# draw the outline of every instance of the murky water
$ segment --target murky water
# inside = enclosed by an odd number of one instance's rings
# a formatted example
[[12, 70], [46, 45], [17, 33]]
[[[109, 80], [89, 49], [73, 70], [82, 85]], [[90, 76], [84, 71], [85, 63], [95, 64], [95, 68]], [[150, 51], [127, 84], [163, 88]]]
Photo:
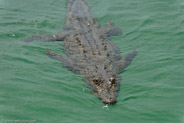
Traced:
[[98, 18], [99, 22], [103, 25], [111, 19], [117, 27], [122, 28], [124, 35], [110, 38], [120, 47], [123, 56], [134, 48], [138, 51], [138, 55], [122, 75], [122, 82], [117, 104], [112, 106], [105, 107], [95, 96], [90, 94], [80, 76], [73, 73], [62, 67], [60, 63], [47, 57], [44, 53], [47, 48], [61, 54], [62, 54], [61, 47], [62, 42], [42, 42], [37, 41], [29, 43], [19, 41], [28, 36], [36, 34], [52, 34], [57, 32], [61, 32], [65, 21], [66, 5], [66, 0], [33, 0], [29, 1], [23, 0], [0, 0], [0, 123], [21, 121], [43, 123], [184, 123], [184, 30], [184, 0], [155, 0], [151, 1], [147, 0], [132, 1], [124, 0], [88, 0], [89, 4], [94, 15]]

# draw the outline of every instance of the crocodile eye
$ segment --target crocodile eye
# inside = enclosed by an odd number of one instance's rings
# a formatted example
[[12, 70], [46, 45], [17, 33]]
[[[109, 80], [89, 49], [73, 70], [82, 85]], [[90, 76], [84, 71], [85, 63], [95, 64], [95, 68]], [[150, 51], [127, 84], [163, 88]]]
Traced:
[[99, 86], [101, 81], [100, 80], [96, 78], [96, 79], [93, 80], [93, 83]]
[[109, 81], [112, 83], [110, 84], [115, 84], [116, 80], [115, 78], [111, 77]]

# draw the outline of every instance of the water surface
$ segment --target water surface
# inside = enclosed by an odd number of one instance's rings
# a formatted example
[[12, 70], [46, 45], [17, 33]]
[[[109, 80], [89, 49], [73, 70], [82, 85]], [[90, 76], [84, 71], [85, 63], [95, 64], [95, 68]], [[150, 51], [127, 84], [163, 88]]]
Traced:
[[29, 43], [21, 42], [21, 39], [36, 34], [53, 34], [57, 32], [61, 32], [65, 21], [66, 5], [66, 0], [4, 0], [0, 0], [0, 123], [8, 122], [5, 120], [34, 120], [38, 123], [184, 123], [184, 30], [184, 0], [141, 0], [137, 1], [123, 0], [88, 0], [91, 10], [102, 25], [112, 19], [116, 26], [122, 28], [124, 35], [111, 38], [113, 42], [119, 46], [123, 56], [132, 49], [138, 50], [138, 55], [122, 75], [121, 89], [118, 98], [118, 104], [103, 109], [104, 105], [93, 95], [90, 94], [80, 76], [73, 73], [62, 67], [60, 63], [47, 57], [44, 53], [46, 49], [52, 50], [62, 55], [61, 46], [62, 42], [42, 42], [37, 41]]

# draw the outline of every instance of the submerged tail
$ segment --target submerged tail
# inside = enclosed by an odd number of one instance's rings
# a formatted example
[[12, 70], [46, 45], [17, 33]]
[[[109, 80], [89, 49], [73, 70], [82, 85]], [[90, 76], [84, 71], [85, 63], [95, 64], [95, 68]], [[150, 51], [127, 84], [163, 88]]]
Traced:
[[82, 17], [88, 17], [92, 16], [92, 15], [89, 8], [88, 3], [84, 0], [68, 0], [68, 15]]
[[[94, 18], [94, 17], [90, 11], [90, 9], [87, 2], [84, 0], [67, 0], [68, 4], [68, 11], [66, 15], [66, 22], [64, 28], [64, 29], [69, 30], [67, 29], [72, 29], [75, 27], [73, 26], [77, 26], [81, 27], [80, 26], [81, 21], [92, 21], [96, 23], [95, 19]], [[96, 25], [98, 25], [97, 23]]]

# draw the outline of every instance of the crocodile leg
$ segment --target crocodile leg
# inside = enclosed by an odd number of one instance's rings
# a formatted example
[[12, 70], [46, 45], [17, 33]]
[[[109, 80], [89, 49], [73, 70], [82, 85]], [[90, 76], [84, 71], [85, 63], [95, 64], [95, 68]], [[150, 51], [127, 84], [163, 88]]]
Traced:
[[121, 72], [127, 67], [128, 67], [129, 64], [130, 66], [132, 59], [133, 61], [133, 57], [134, 59], [137, 53], [136, 54], [136, 50], [133, 50], [121, 59], [118, 61], [119, 67], [118, 69], [120, 73]]
[[25, 39], [22, 40], [26, 42], [31, 42], [35, 40], [39, 40], [48, 42], [49, 41], [63, 41], [65, 38], [70, 32], [71, 31], [67, 31], [65, 32], [59, 33], [51, 35], [34, 35], [30, 37], [28, 37]]
[[65, 66], [70, 66], [71, 62], [71, 60], [64, 56], [57, 54], [56, 54], [49, 50], [46, 50], [45, 54], [49, 56], [51, 58], [59, 61]]
[[121, 29], [118, 28], [114, 26], [114, 25], [111, 21], [111, 20], [107, 23], [106, 23], [104, 27], [100, 29], [100, 31], [103, 35], [104, 34], [109, 37], [112, 36], [117, 36], [122, 35], [122, 33]]
[[49, 56], [51, 58], [59, 61], [63, 64], [61, 65], [67, 68], [76, 73], [79, 72], [79, 68], [78, 70], [76, 66], [75, 66], [71, 60], [71, 59], [68, 58], [64, 56], [57, 54], [56, 54], [49, 50], [46, 50], [45, 54]]

